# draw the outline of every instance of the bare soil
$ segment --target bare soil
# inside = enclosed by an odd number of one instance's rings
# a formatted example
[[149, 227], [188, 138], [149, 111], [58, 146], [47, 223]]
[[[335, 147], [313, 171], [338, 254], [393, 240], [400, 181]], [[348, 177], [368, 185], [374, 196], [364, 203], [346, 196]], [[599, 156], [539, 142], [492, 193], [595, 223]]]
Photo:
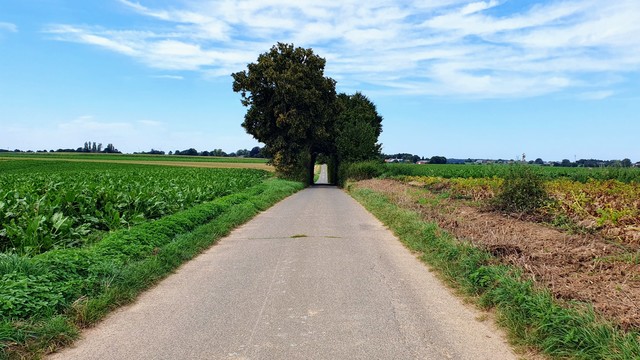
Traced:
[[427, 190], [396, 181], [395, 180], [365, 180], [353, 185], [362, 188], [368, 188], [385, 194], [400, 206], [419, 212], [425, 220], [436, 222], [440, 227], [461, 239], [472, 243], [491, 252], [504, 263], [514, 265], [522, 269], [524, 273], [538, 284], [549, 289], [557, 299], [590, 303], [598, 313], [627, 329], [640, 330], [640, 245], [616, 242], [597, 234], [571, 234], [543, 224], [484, 210], [468, 201], [443, 198]]

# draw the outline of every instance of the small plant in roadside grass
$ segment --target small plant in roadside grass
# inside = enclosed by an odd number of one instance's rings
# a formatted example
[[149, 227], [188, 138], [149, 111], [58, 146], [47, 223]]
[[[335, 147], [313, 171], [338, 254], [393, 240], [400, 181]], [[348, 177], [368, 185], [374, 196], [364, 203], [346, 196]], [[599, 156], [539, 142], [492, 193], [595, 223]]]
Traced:
[[546, 203], [549, 199], [544, 184], [544, 177], [531, 166], [521, 165], [516, 165], [511, 167], [505, 176], [504, 181], [497, 196], [493, 200], [491, 204], [493, 208], [497, 210], [511, 213], [532, 214]]

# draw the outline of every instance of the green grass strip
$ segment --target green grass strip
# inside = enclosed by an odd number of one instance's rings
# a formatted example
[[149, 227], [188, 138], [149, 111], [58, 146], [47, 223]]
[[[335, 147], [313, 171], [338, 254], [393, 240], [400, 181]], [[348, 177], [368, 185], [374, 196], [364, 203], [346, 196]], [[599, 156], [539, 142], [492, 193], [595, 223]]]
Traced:
[[539, 289], [521, 276], [521, 272], [514, 267], [502, 265], [490, 254], [456, 238], [440, 229], [435, 224], [423, 221], [417, 213], [399, 207], [382, 194], [368, 189], [351, 189], [350, 194], [391, 229], [409, 249], [421, 253], [421, 260], [429, 264], [456, 288], [475, 299], [480, 306], [496, 309], [499, 323], [505, 327], [515, 345], [537, 349], [553, 358], [586, 359], [640, 359], [640, 334], [633, 332], [625, 332], [596, 316], [592, 308], [583, 304], [559, 304], [548, 291]]
[[14, 257], [2, 259], [0, 266], [3, 281], [0, 285], [0, 295], [2, 299], [0, 325], [0, 358], [39, 358], [42, 354], [70, 343], [78, 336], [80, 328], [96, 323], [112, 310], [135, 299], [137, 295], [174, 271], [178, 266], [199, 254], [233, 229], [284, 198], [301, 189], [303, 184], [276, 179], [269, 179], [247, 190], [212, 201], [164, 218], [126, 230], [114, 232], [95, 245], [85, 249], [68, 249], [52, 251], [30, 259]]

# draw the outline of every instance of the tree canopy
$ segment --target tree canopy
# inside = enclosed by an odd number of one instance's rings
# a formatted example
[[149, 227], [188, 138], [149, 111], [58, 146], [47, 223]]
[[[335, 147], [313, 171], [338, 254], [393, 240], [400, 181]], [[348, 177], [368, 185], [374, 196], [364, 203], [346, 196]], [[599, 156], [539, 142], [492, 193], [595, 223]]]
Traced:
[[376, 106], [364, 95], [357, 91], [354, 95], [339, 94], [337, 98], [338, 108], [335, 127], [336, 138], [335, 138], [336, 154], [340, 162], [352, 162], [370, 160], [380, 157], [381, 145], [377, 143], [378, 138], [382, 131], [382, 117], [377, 113]]
[[313, 166], [318, 155], [322, 154], [334, 159], [334, 167], [341, 161], [355, 161], [369, 159], [379, 154], [381, 146], [376, 143], [381, 131], [382, 118], [378, 115], [374, 104], [362, 94], [349, 95], [336, 93], [334, 80], [324, 75], [326, 60], [315, 54], [312, 49], [306, 49], [289, 44], [277, 43], [267, 52], [260, 55], [255, 63], [248, 64], [247, 69], [233, 74], [233, 91], [241, 93], [241, 103], [248, 108], [242, 126], [259, 141], [265, 144], [264, 153], [271, 155], [276, 171], [288, 177], [313, 182]]

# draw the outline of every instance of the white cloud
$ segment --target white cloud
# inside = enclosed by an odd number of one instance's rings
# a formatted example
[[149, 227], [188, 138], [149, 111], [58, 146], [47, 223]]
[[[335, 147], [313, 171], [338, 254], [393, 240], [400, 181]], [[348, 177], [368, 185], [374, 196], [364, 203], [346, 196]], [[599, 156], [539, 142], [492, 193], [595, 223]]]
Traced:
[[469, 3], [471, 4], [466, 5], [462, 8], [461, 13], [463, 15], [467, 15], [479, 12], [484, 10], [489, 9], [498, 5], [498, 1], [493, 0], [489, 2], [480, 1], [480, 2]]
[[579, 98], [583, 99], [584, 100], [603, 100], [612, 96], [616, 93], [615, 92], [610, 90], [602, 90], [604, 91], [587, 92], [580, 94]]
[[151, 77], [154, 78], [161, 79], [180, 80], [184, 80], [184, 77], [179, 75], [168, 75], [164, 74], [166, 75], [155, 75]]
[[[466, 1], [462, 0], [406, 1], [379, 0], [330, 2], [277, 0], [191, 1], [181, 7], [154, 7], [145, 1], [119, 0], [124, 7], [142, 16], [156, 20], [157, 24], [150, 31], [116, 30], [99, 26], [53, 25], [46, 30], [58, 40], [80, 42], [126, 55], [157, 69], [197, 71], [208, 77], [228, 76], [231, 72], [239, 71], [278, 41], [293, 42], [298, 46], [311, 47], [328, 60], [326, 73], [355, 90], [371, 84], [393, 91], [440, 95], [457, 95], [477, 97], [523, 97], [575, 89], [579, 92], [609, 91], [611, 84], [604, 81], [599, 90], [593, 80], [640, 71], [640, 2], [633, 0], [606, 2], [595, 0], [551, 0], [534, 5], [516, 4], [517, 0]], [[518, 12], [508, 9], [520, 5]]]
[[17, 32], [18, 32], [18, 28], [16, 24], [5, 22], [0, 22], [0, 31]]
[[148, 127], [163, 127], [164, 125], [164, 123], [158, 121], [150, 120], [140, 120], [136, 122], [139, 124]]

